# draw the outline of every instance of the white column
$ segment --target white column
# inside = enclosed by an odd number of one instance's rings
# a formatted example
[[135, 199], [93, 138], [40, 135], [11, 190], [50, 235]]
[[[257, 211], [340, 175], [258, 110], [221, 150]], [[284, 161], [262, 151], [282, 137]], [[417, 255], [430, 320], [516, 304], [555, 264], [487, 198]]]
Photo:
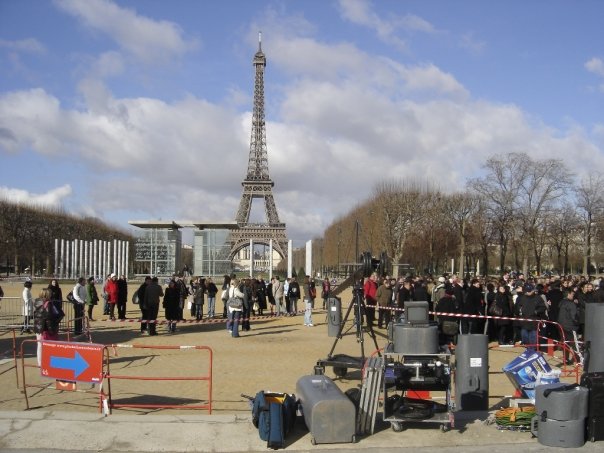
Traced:
[[125, 271], [124, 272], [126, 277], [128, 277], [129, 269], [129, 242], [127, 241], [125, 241], [125, 252], [124, 267]]
[[252, 277], [253, 277], [254, 265], [254, 255], [253, 250], [254, 244], [252, 239], [250, 239], [249, 251], [250, 261], [250, 267], [249, 276]]
[[53, 275], [58, 277], [58, 273], [59, 259], [59, 242], [58, 238], [56, 238], [54, 244], [54, 270]]
[[454, 271], [454, 264], [455, 260], [453, 259], [451, 259], [451, 274], [452, 274], [456, 273]]
[[63, 278], [67, 277], [66, 273], [65, 272], [65, 243], [64, 239], [61, 239], [60, 254], [60, 273], [59, 277], [63, 277]]
[[290, 240], [288, 240], [288, 246], [287, 267], [287, 275], [289, 279], [293, 276], [292, 270], [293, 252], [293, 242], [290, 238]]
[[70, 255], [70, 248], [71, 242], [66, 240], [65, 245], [65, 267], [66, 271], [65, 276], [68, 278], [72, 278], [71, 272]]
[[306, 242], [306, 251], [305, 270], [306, 274], [312, 277], [313, 276], [312, 269], [312, 240], [310, 240]]
[[476, 266], [476, 275], [474, 276], [478, 277], [480, 274], [480, 261], [481, 260], [477, 259]]
[[116, 262], [117, 272], [118, 276], [122, 274], [122, 242], [121, 240], [117, 242], [117, 247]]
[[84, 270], [84, 273], [87, 277], [90, 276], [89, 267], [89, 242], [85, 240], [84, 245], [84, 262], [83, 260], [84, 266], [83, 265]]
[[273, 239], [270, 239], [269, 242], [269, 261], [268, 259], [269, 267], [269, 280], [271, 280], [273, 275]]
[[84, 263], [83, 259], [84, 255], [84, 240], [80, 240], [79, 243], [79, 255], [78, 264], [80, 275], [85, 277], [86, 279], [86, 275]]
[[73, 271], [72, 271], [75, 278], [79, 275], [78, 270], [78, 261], [77, 263], [78, 249], [79, 241], [76, 239], [73, 240], [73, 244], [72, 251], [73, 251], [72, 256], [73, 257], [72, 262], [72, 267]]
[[95, 277], [98, 276], [97, 270], [98, 250], [98, 242], [95, 238], [93, 241], [92, 266], [93, 268], [93, 273]]
[[119, 279], [119, 268], [117, 260], [118, 255], [117, 254], [117, 246], [118, 242], [116, 238], [113, 241], [113, 256], [112, 265], [111, 269], [117, 274]]

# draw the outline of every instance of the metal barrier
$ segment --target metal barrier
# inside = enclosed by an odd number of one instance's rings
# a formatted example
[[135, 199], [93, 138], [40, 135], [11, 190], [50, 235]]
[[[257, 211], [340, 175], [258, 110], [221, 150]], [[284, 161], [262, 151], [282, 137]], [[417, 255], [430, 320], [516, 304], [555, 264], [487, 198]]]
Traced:
[[[22, 340], [20, 347], [21, 368], [23, 383], [22, 392], [25, 399], [26, 409], [30, 409], [29, 403], [28, 388], [48, 389], [53, 385], [55, 385], [55, 390], [60, 391], [68, 390], [72, 392], [92, 393], [96, 394], [101, 392], [102, 387], [100, 386], [98, 391], [82, 390], [77, 389], [74, 382], [68, 381], [61, 381], [56, 379], [50, 382], [32, 384], [27, 382], [27, 376], [26, 369], [32, 368], [37, 369], [41, 369], [37, 362], [37, 350], [35, 355], [36, 359], [36, 364], [26, 363], [24, 347], [28, 344], [36, 345], [36, 350], [40, 347], [40, 343], [44, 340]], [[104, 354], [109, 354], [104, 347]], [[99, 405], [99, 411], [103, 410]]]
[[8, 334], [12, 336], [12, 348], [8, 350], [0, 352], [0, 359], [6, 359], [10, 353], [10, 361], [13, 363], [10, 367], [0, 373], [3, 374], [13, 369], [15, 370], [16, 378], [17, 388], [19, 388], [19, 375], [17, 363], [16, 337], [15, 328], [10, 328], [0, 333], [0, 337]]
[[[22, 297], [5, 297], [0, 300], [0, 328], [10, 328], [19, 329], [24, 326], [25, 320], [23, 314], [23, 307], [24, 303]], [[60, 330], [66, 330], [70, 321], [74, 319], [74, 309], [72, 304], [66, 301], [62, 301], [62, 306], [65, 316], [60, 324]], [[31, 316], [29, 322], [29, 328], [33, 331], [33, 316]]]
[[[160, 376], [120, 374], [112, 374], [110, 370], [110, 361], [109, 356], [106, 356], [105, 373], [105, 378], [107, 393], [102, 390], [100, 396], [101, 400], [100, 403], [106, 415], [110, 414], [113, 408], [137, 408], [158, 409], [167, 408], [190, 409], [206, 409], [210, 415], [212, 412], [212, 379], [213, 353], [212, 349], [206, 346], [172, 346], [125, 344], [116, 344], [105, 346], [113, 349], [117, 356], [117, 348], [156, 350], [192, 350], [207, 351], [208, 355], [207, 370], [207, 374], [203, 374], [196, 376], [175, 376], [177, 375]], [[208, 393], [207, 402], [203, 404], [191, 404], [186, 406], [181, 403], [167, 404], [134, 402], [126, 403], [119, 403], [114, 401], [112, 394], [111, 380], [123, 380], [146, 381], [207, 381], [208, 385]]]

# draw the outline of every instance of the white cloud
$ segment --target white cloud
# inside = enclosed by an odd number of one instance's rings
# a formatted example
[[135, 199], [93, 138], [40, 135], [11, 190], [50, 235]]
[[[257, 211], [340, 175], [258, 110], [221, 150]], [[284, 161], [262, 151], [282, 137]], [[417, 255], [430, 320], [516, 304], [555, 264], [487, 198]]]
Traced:
[[401, 30], [412, 32], [434, 33], [437, 31], [432, 24], [417, 15], [409, 14], [402, 16], [396, 16], [385, 19], [379, 16], [373, 9], [373, 5], [367, 0], [340, 0], [339, 4], [342, 17], [352, 23], [366, 27], [374, 31], [379, 38], [384, 42], [391, 45], [400, 50], [407, 50], [408, 46], [407, 42], [396, 34]]
[[133, 9], [123, 8], [108, 0], [88, 0], [84, 2], [79, 0], [55, 0], [55, 4], [68, 13], [82, 20], [84, 24], [93, 29], [104, 33], [109, 37], [115, 40], [119, 47], [130, 55], [145, 63], [167, 63], [174, 58], [179, 57], [198, 46], [197, 40], [186, 40], [183, 36], [183, 32], [177, 24], [167, 21], [157, 21], [138, 15]]
[[0, 39], [0, 48], [4, 48], [8, 49], [12, 51], [30, 53], [34, 53], [38, 54], [46, 52], [45, 46], [36, 39], [32, 38], [27, 38], [22, 40], [11, 41], [2, 39]]
[[0, 198], [10, 200], [15, 202], [40, 206], [61, 207], [62, 203], [66, 199], [72, 194], [72, 187], [68, 184], [48, 191], [48, 192], [40, 194], [32, 193], [25, 190], [22, 190], [0, 186]]
[[[594, 57], [585, 63], [585, 68], [590, 72], [604, 79], [604, 60]], [[604, 93], [604, 82], [597, 87], [598, 91]]]
[[[302, 241], [317, 234], [336, 217], [370, 195], [373, 186], [384, 179], [425, 178], [447, 192], [462, 188], [467, 176], [477, 172], [488, 157], [496, 153], [525, 152], [535, 158], [572, 158], [575, 172], [604, 167], [602, 153], [581, 130], [551, 130], [515, 106], [474, 100], [468, 90], [451, 74], [432, 63], [406, 64], [383, 55], [367, 53], [349, 43], [324, 43], [313, 38], [311, 29], [301, 16], [281, 22], [277, 16], [270, 20], [295, 25], [262, 44], [271, 64], [267, 69], [280, 85], [266, 87], [274, 97], [265, 98], [270, 111], [266, 123], [270, 175], [275, 182], [274, 193], [281, 220], [287, 223], [289, 237]], [[46, 155], [68, 156], [82, 163], [89, 179], [82, 210], [102, 218], [112, 213], [127, 213], [132, 218], [215, 220], [233, 220], [241, 195], [241, 183], [246, 171], [250, 139], [251, 113], [232, 110], [252, 94], [237, 87], [224, 93], [227, 107], [193, 95], [170, 103], [151, 97], [120, 97], [92, 73], [105, 77], [120, 74], [128, 61], [118, 52], [109, 51], [98, 56], [86, 77], [79, 81], [81, 104], [74, 108], [65, 106], [56, 96], [40, 88], [0, 94], [0, 150], [14, 153], [27, 150]], [[79, 193], [67, 193], [62, 197], [75, 199]]]
[[604, 62], [601, 58], [594, 57], [585, 63], [585, 67], [588, 71], [600, 76], [604, 77]]

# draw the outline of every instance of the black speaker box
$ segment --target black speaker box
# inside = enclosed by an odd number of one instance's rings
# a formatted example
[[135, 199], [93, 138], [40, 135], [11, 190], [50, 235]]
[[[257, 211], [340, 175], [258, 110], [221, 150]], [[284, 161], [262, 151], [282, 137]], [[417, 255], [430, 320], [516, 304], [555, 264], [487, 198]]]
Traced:
[[587, 439], [593, 442], [604, 440], [604, 373], [584, 373], [581, 378], [581, 386], [589, 389], [588, 417], [587, 422]]

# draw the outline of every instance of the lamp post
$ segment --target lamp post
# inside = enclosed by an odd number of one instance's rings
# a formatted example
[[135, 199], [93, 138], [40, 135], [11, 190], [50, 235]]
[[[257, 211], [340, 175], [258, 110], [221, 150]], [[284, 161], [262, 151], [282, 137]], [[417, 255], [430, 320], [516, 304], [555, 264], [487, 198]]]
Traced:
[[7, 238], [6, 243], [6, 276], [8, 279], [9, 275], [9, 255], [8, 244], [9, 242]]
[[337, 275], [338, 279], [340, 275], [340, 247], [341, 241], [340, 237], [341, 233], [341, 229], [339, 226], [337, 230], [338, 235], [337, 244]]

